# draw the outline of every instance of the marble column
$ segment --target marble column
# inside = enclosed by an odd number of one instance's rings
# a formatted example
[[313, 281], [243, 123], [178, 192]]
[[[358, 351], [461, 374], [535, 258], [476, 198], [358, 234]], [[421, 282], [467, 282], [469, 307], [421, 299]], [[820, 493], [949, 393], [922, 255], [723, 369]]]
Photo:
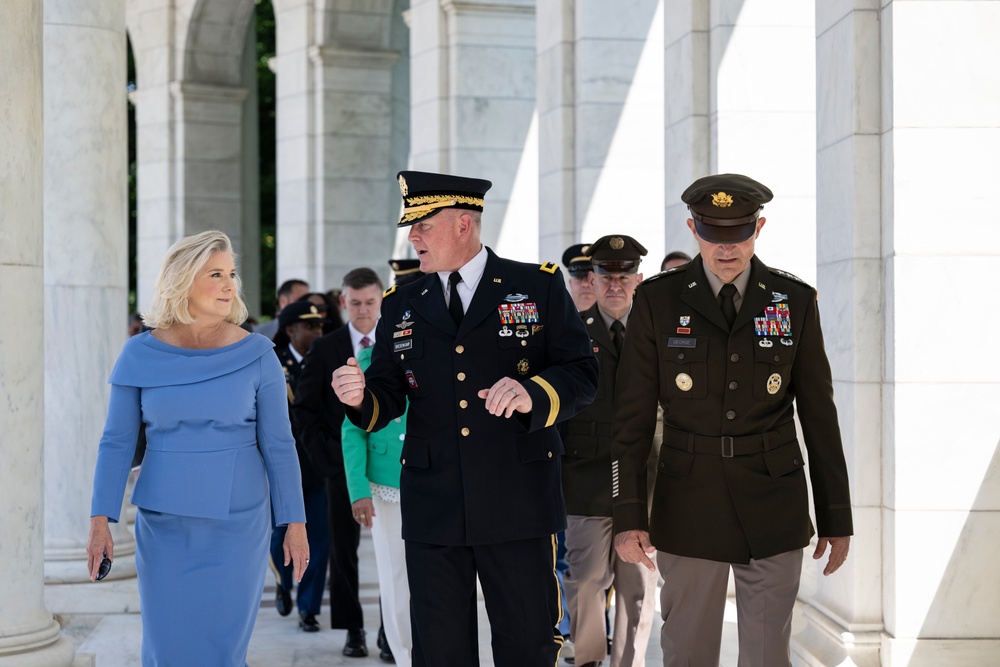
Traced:
[[1000, 228], [991, 214], [997, 199], [990, 186], [1000, 178], [998, 117], [1000, 113], [1000, 79], [982, 74], [1000, 59], [1000, 3], [947, 1], [932, 2], [883, 2], [879, 21], [881, 51], [882, 253], [885, 308], [885, 338], [882, 440], [883, 500], [882, 522], [884, 632], [881, 658], [882, 666], [995, 665], [1000, 655], [1000, 570], [996, 566], [996, 545], [1000, 527], [1000, 459], [996, 410], [1000, 397], [1000, 357], [996, 353], [997, 312], [994, 286], [1000, 261]]
[[[46, 464], [45, 543], [45, 573], [47, 583], [89, 582], [85, 551], [94, 466], [109, 395], [107, 379], [127, 334], [127, 145], [124, 0], [101, 3], [92, 7], [69, 0], [48, 0], [44, 10], [45, 184], [45, 458]], [[116, 546], [112, 578], [134, 577], [134, 541], [123, 523], [112, 528]]]
[[486, 198], [482, 239], [501, 255], [525, 261], [538, 261], [538, 155], [535, 104], [536, 75], [535, 0], [413, 0], [410, 11], [411, 101], [411, 168], [487, 178], [494, 183]]
[[315, 44], [315, 13], [312, 0], [273, 0], [277, 32], [274, 66], [276, 73], [277, 244], [277, 284], [293, 278], [305, 280], [318, 288], [319, 272], [315, 255], [317, 180], [317, 159], [314, 141], [316, 109], [314, 87], [313, 62], [309, 56], [309, 48]]
[[[400, 198], [394, 175], [406, 165], [395, 165], [390, 161], [392, 137], [392, 71], [400, 53], [370, 44], [363, 47], [340, 45], [315, 46], [310, 51], [315, 81], [318, 128], [315, 139], [316, 161], [316, 202], [315, 251], [324, 259], [317, 269], [316, 287], [324, 289], [339, 286], [344, 275], [353, 268], [368, 265], [386, 277], [389, 252], [393, 242]], [[366, 23], [389, 21], [388, 15], [368, 17]], [[381, 34], [388, 29], [369, 25], [368, 29]]]
[[0, 59], [7, 68], [0, 81], [0, 191], [0, 308], [5, 313], [18, 315], [16, 323], [0, 329], [0, 424], [4, 456], [0, 471], [0, 559], [6, 569], [0, 587], [0, 663], [13, 667], [66, 667], [74, 661], [73, 645], [59, 635], [60, 627], [43, 603], [44, 495], [43, 481], [44, 377], [40, 370], [44, 358], [43, 139], [43, 48], [42, 3], [35, 0], [13, 0], [0, 4]]
[[554, 242], [546, 246], [546, 257], [558, 260], [566, 246], [579, 240], [591, 242], [611, 232], [629, 233], [650, 250], [642, 271], [653, 272], [663, 254], [664, 194], [664, 152], [648, 148], [664, 144], [664, 111], [663, 4], [661, 0], [631, 0], [623, 4], [587, 0], [579, 2], [540, 3], [538, 14], [538, 88], [540, 159], [541, 218], [546, 221], [541, 237]]
[[664, 0], [664, 106], [665, 121], [664, 144], [665, 163], [664, 168], [665, 217], [664, 234], [665, 248], [682, 250], [691, 254], [697, 253], [697, 246], [684, 223], [688, 216], [687, 208], [680, 199], [680, 194], [696, 178], [710, 173], [712, 165], [712, 146], [710, 130], [710, 101], [709, 0]]
[[851, 484], [855, 533], [848, 562], [832, 577], [824, 577], [814, 568], [804, 568], [800, 596], [803, 601], [804, 629], [793, 638], [793, 653], [803, 665], [878, 665], [882, 626], [882, 482], [881, 449], [884, 414], [882, 364], [885, 347], [883, 333], [882, 190], [881, 171], [892, 159], [881, 152], [880, 123], [883, 102], [880, 92], [879, 11], [866, 0], [843, 3], [816, 2], [817, 104], [817, 281], [827, 349], [834, 375], [834, 387]]

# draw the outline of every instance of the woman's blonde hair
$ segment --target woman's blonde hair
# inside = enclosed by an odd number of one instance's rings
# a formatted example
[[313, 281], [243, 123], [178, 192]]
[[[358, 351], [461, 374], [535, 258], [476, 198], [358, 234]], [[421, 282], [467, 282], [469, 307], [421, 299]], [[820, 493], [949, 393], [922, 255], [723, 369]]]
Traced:
[[[195, 321], [188, 311], [188, 298], [198, 273], [203, 269], [212, 255], [217, 252], [231, 253], [235, 264], [236, 258], [229, 236], [220, 231], [210, 230], [195, 235], [182, 238], [168, 250], [155, 282], [150, 307], [142, 313], [143, 322], [150, 328], [166, 328], [174, 324], [190, 324]], [[224, 321], [239, 325], [248, 318], [248, 310], [242, 298], [242, 285], [238, 273], [235, 279], [235, 292], [230, 313]]]

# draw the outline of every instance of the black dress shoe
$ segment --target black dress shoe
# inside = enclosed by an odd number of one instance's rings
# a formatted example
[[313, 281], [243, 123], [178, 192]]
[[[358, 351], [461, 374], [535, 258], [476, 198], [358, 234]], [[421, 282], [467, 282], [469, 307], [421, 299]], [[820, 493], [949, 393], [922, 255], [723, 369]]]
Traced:
[[394, 657], [392, 653], [384, 632], [384, 626], [379, 628], [379, 632], [377, 638], [377, 646], [380, 650], [379, 659], [385, 662], [395, 663]]
[[319, 632], [320, 627], [314, 615], [306, 613], [299, 612], [300, 617], [299, 626], [304, 632]]
[[292, 603], [291, 592], [278, 585], [276, 591], [276, 608], [280, 616], [288, 616], [292, 610]]
[[368, 654], [366, 643], [366, 632], [362, 629], [349, 629], [346, 642], [343, 649], [343, 655], [350, 657], [366, 657]]

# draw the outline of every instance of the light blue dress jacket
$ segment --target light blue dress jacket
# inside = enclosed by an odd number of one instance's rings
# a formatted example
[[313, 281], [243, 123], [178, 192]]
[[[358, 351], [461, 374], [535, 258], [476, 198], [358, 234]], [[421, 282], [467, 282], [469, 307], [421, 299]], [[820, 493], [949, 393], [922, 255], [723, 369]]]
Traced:
[[111, 391], [108, 415], [97, 458], [91, 514], [117, 521], [141, 422], [146, 422], [147, 447], [131, 500], [139, 508], [176, 515], [217, 519], [228, 519], [234, 485], [241, 483], [236, 477], [237, 459], [255, 447], [265, 466], [275, 523], [305, 522], [299, 465], [289, 422], [284, 374], [270, 340], [256, 333], [222, 348], [199, 350], [175, 347], [144, 333], [128, 339], [110, 377]]

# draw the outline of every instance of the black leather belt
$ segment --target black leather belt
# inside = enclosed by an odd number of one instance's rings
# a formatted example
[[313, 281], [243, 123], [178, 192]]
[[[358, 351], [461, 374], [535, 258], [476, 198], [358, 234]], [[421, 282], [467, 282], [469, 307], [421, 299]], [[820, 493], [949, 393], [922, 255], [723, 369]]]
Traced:
[[789, 422], [774, 430], [761, 434], [738, 436], [706, 436], [688, 433], [669, 428], [665, 429], [666, 435], [664, 443], [671, 448], [695, 453], [719, 455], [726, 458], [753, 454], [771, 450], [796, 438], [795, 422]]

